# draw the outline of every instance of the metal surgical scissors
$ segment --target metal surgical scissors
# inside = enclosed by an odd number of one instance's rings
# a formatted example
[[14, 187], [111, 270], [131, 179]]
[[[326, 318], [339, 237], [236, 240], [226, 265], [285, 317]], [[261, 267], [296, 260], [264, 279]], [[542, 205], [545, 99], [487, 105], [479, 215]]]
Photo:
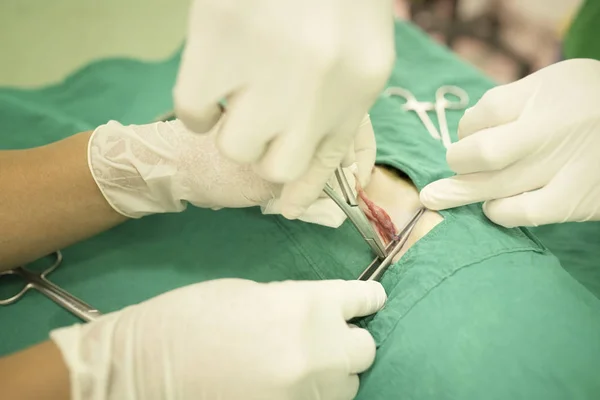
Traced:
[[[402, 105], [404, 110], [413, 111], [416, 113], [427, 130], [434, 139], [441, 140], [446, 149], [451, 144], [451, 140], [445, 110], [458, 110], [467, 108], [469, 100], [469, 96], [462, 88], [455, 86], [442, 86], [436, 90], [436, 99], [434, 103], [418, 101], [414, 95], [409, 90], [399, 87], [391, 87], [386, 89], [382, 94], [386, 96], [397, 96], [402, 98], [406, 101]], [[427, 112], [432, 110], [435, 110], [438, 119], [439, 127], [439, 132], [435, 127]], [[459, 100], [449, 99], [448, 95], [454, 96]]]
[[370, 223], [363, 211], [359, 207], [357, 199], [348, 182], [344, 172], [340, 166], [335, 170], [335, 177], [339, 185], [342, 194], [342, 198], [329, 184], [325, 186], [324, 190], [327, 195], [339, 206], [356, 228], [375, 254], [380, 258], [385, 258], [387, 254], [385, 245]]
[[53, 253], [55, 260], [51, 266], [42, 272], [35, 272], [23, 266], [10, 270], [0, 272], [0, 277], [10, 275], [15, 275], [21, 277], [26, 283], [24, 287], [14, 296], [0, 300], [0, 305], [4, 306], [12, 304], [21, 299], [28, 290], [34, 289], [46, 296], [57, 304], [69, 311], [84, 321], [88, 322], [97, 319], [101, 314], [99, 311], [64, 290], [51, 282], [47, 279], [47, 275], [54, 271], [62, 263], [62, 255], [60, 251]]

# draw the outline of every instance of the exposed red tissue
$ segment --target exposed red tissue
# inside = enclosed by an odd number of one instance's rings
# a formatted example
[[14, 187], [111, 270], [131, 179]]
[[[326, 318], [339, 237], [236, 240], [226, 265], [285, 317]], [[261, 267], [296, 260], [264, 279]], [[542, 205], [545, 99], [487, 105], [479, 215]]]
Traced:
[[373, 222], [378, 232], [385, 244], [387, 244], [396, 238], [398, 230], [390, 217], [385, 210], [377, 205], [369, 199], [359, 183], [357, 178], [356, 183], [356, 188], [358, 196], [362, 201], [359, 205], [369, 220]]

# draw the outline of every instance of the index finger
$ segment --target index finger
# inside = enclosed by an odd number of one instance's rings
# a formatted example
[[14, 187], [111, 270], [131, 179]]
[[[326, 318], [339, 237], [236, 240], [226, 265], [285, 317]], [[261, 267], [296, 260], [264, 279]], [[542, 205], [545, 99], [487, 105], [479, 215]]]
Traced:
[[446, 156], [449, 167], [458, 174], [469, 174], [487, 171], [498, 171], [507, 167], [532, 153], [539, 144], [538, 135], [534, 134], [540, 129], [539, 123], [522, 120], [491, 128], [487, 128], [465, 138], [449, 146]]
[[526, 78], [503, 85], [497, 86], [487, 91], [474, 106], [466, 110], [459, 122], [458, 131], [459, 141], [481, 130], [494, 127], [516, 121], [522, 113], [531, 94], [530, 79]]
[[354, 318], [367, 316], [375, 313], [383, 307], [387, 299], [386, 293], [382, 285], [376, 281], [364, 281], [355, 280], [351, 281], [330, 281], [327, 289], [330, 293], [334, 293], [339, 301], [340, 310], [345, 320], [348, 321]]
[[361, 123], [354, 141], [355, 160], [358, 167], [358, 179], [362, 188], [366, 187], [369, 181], [375, 164], [377, 147], [376, 149], [376, 141], [374, 132], [369, 115], [367, 114]]

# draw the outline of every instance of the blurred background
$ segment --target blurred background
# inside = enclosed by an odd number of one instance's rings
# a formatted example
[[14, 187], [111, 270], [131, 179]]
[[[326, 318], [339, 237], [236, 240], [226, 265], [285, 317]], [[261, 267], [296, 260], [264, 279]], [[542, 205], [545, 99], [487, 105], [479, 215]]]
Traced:
[[[36, 87], [61, 80], [71, 72], [94, 60], [107, 57], [130, 57], [148, 60], [156, 60], [167, 57], [178, 50], [185, 36], [186, 14], [191, 0], [0, 0], [0, 86]], [[561, 55], [560, 51], [563, 35], [582, 0], [396, 0], [396, 17], [402, 19], [411, 20], [429, 33], [435, 39], [445, 44], [500, 83], [511, 81], [558, 60]]]
[[582, 0], [396, 0], [396, 14], [399, 19], [410, 19], [440, 42], [446, 44], [462, 57], [484, 71], [499, 83], [512, 81], [559, 60], [561, 56], [561, 45], [564, 35]]

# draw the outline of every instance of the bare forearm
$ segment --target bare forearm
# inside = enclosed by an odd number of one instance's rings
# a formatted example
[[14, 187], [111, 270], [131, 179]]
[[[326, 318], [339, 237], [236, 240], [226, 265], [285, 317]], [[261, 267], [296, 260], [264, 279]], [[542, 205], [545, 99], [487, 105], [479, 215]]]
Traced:
[[87, 165], [87, 145], [91, 132], [84, 132], [46, 146], [26, 150], [0, 151], [0, 270], [8, 269], [34, 260], [64, 247], [108, 229], [126, 220], [126, 218], [114, 211], [105, 200], [94, 181]]
[[15, 400], [68, 400], [70, 396], [69, 372], [57, 347], [50, 340], [20, 352], [0, 359], [0, 386], [3, 398]]

